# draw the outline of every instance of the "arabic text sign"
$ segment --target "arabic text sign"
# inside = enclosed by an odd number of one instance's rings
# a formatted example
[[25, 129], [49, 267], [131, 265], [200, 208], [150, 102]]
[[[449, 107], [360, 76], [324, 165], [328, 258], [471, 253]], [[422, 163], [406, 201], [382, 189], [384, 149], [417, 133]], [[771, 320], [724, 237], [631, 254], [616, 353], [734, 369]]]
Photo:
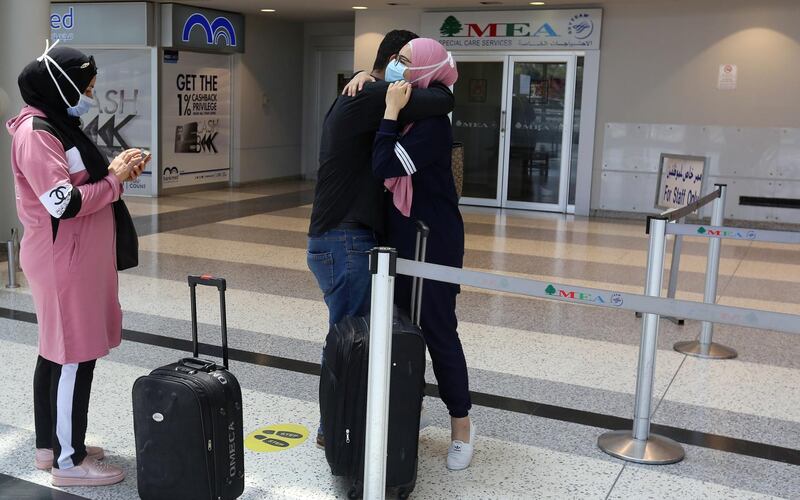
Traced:
[[422, 17], [422, 33], [426, 36], [436, 39], [450, 51], [489, 50], [600, 50], [600, 36], [602, 16], [602, 9], [576, 9], [570, 10], [483, 11], [469, 12], [442, 12], [424, 13]]
[[657, 193], [656, 207], [662, 209], [681, 208], [692, 203], [701, 197], [707, 159], [703, 157], [663, 154], [660, 159], [659, 180], [659, 185]]

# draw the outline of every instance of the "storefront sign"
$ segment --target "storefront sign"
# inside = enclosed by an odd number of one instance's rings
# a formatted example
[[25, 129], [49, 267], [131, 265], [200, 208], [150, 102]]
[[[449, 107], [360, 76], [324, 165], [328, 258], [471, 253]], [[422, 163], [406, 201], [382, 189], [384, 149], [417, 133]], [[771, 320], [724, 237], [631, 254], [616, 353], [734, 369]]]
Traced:
[[[151, 49], [98, 49], [91, 51], [98, 67], [97, 83], [94, 89], [95, 105], [82, 119], [84, 131], [96, 144], [110, 161], [124, 149], [137, 148], [153, 152], [153, 134], [151, 78]], [[146, 170], [137, 181], [125, 183], [125, 194], [144, 195], [155, 195], [156, 191], [152, 171], [158, 159], [154, 158]]]
[[544, 10], [477, 12], [439, 12], [423, 14], [422, 33], [426, 36], [436, 39], [450, 50], [551, 50], [555, 49], [576, 50], [598, 50], [600, 46], [600, 37], [602, 14], [602, 9], [582, 9], [580, 10]]
[[704, 182], [706, 157], [698, 157], [662, 154], [660, 159], [659, 178], [659, 184], [657, 192], [656, 208], [665, 209], [680, 208], [690, 204], [700, 198]]
[[83, 46], [104, 45], [153, 46], [155, 41], [153, 16], [154, 8], [153, 3], [141, 2], [126, 2], [122, 3], [52, 3], [49, 23], [52, 41], [59, 40], [63, 43]]
[[178, 4], [163, 4], [161, 8], [162, 18], [162, 47], [220, 53], [239, 53], [244, 52], [244, 17], [240, 14], [216, 10], [199, 8]]
[[181, 52], [175, 63], [162, 65], [162, 163], [161, 180], [163, 189], [228, 181], [230, 172], [230, 125], [231, 83], [230, 60], [229, 56], [187, 52]]

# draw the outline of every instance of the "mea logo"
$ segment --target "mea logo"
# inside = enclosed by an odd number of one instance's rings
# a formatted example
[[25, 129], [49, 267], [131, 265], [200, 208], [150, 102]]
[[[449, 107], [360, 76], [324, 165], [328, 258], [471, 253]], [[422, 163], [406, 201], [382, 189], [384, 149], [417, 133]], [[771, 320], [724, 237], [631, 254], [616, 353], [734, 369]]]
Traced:
[[206, 37], [206, 42], [209, 46], [217, 44], [217, 41], [221, 36], [225, 45], [235, 47], [237, 44], [235, 30], [231, 21], [224, 17], [218, 17], [211, 22], [202, 14], [198, 13], [194, 13], [185, 22], [182, 33], [182, 42], [189, 42], [192, 29], [196, 26], [200, 26], [204, 30]]
[[745, 232], [720, 229], [707, 229], [701, 226], [697, 229], [697, 233], [701, 235], [706, 235], [710, 237], [714, 237], [721, 238], [725, 237], [746, 240], [755, 240], [758, 236], [757, 232], [753, 230], [749, 230]]
[[460, 33], [463, 29], [462, 25], [457, 18], [453, 16], [448, 16], [444, 21], [440, 29], [441, 36], [451, 37]]
[[460, 34], [464, 31], [464, 26], [456, 17], [451, 15], [446, 18], [440, 28], [441, 37], [491, 38], [504, 37], [512, 38], [517, 37], [531, 37], [535, 38], [548, 37], [558, 37], [559, 35], [549, 23], [545, 22], [534, 32], [532, 32], [531, 23], [513, 23], [501, 22], [489, 23], [482, 25], [475, 23], [466, 23], [467, 32], [466, 35]]
[[[570, 290], [556, 289], [551, 283], [545, 288], [545, 292], [548, 296], [578, 301], [603, 305], [607, 303], [605, 299], [601, 296], [583, 292]], [[621, 297], [612, 300], [614, 306], [621, 306]]]
[[568, 26], [568, 34], [575, 36], [575, 38], [583, 40], [591, 36], [593, 32], [594, 28], [593, 22], [590, 15], [587, 12], [573, 16], [570, 20]]

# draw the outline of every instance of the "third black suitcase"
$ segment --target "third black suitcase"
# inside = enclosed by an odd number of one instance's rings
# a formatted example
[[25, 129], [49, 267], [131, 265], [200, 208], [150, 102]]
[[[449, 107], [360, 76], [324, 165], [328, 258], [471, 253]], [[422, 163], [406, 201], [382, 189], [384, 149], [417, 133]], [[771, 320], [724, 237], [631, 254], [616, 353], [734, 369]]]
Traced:
[[[239, 497], [244, 489], [243, 417], [241, 388], [237, 380], [228, 370], [228, 353], [225, 308], [225, 280], [204, 276], [189, 276], [189, 284], [191, 293], [193, 344], [194, 356], [160, 368], [136, 380], [133, 389], [133, 407], [137, 465], [137, 484], [140, 497], [144, 500], [229, 500]], [[196, 285], [216, 286], [219, 290], [221, 307], [223, 366], [218, 366], [215, 362], [198, 358], [196, 299]]]
[[[353, 481], [348, 495], [352, 498], [360, 497], [362, 490], [363, 480], [369, 329], [369, 319], [362, 317], [347, 317], [331, 328], [324, 347], [320, 385], [320, 407], [322, 427], [325, 438], [325, 453], [333, 474], [348, 477]], [[419, 326], [422, 280], [417, 279], [412, 296], [412, 321], [407, 314], [395, 308], [392, 333], [392, 352], [386, 473], [387, 487], [395, 488], [400, 498], [407, 498], [416, 485], [420, 415], [425, 383], [425, 343]], [[427, 225], [418, 223], [416, 259], [423, 260], [428, 231]]]

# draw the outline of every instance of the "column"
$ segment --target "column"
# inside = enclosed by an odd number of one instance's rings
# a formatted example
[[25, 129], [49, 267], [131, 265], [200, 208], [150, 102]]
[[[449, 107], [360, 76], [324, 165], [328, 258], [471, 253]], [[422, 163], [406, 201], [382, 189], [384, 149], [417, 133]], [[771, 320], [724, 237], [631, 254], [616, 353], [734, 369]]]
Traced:
[[[17, 78], [24, 66], [43, 52], [46, 39], [49, 35], [50, 0], [2, 0], [2, 12], [0, 19], [0, 93], [0, 118], [4, 127], [5, 123], [10, 117], [15, 116], [23, 105], [18, 89]], [[0, 130], [0, 243], [10, 238], [11, 227], [21, 227], [16, 215], [14, 187], [10, 164], [11, 146], [11, 136], [4, 130]]]

